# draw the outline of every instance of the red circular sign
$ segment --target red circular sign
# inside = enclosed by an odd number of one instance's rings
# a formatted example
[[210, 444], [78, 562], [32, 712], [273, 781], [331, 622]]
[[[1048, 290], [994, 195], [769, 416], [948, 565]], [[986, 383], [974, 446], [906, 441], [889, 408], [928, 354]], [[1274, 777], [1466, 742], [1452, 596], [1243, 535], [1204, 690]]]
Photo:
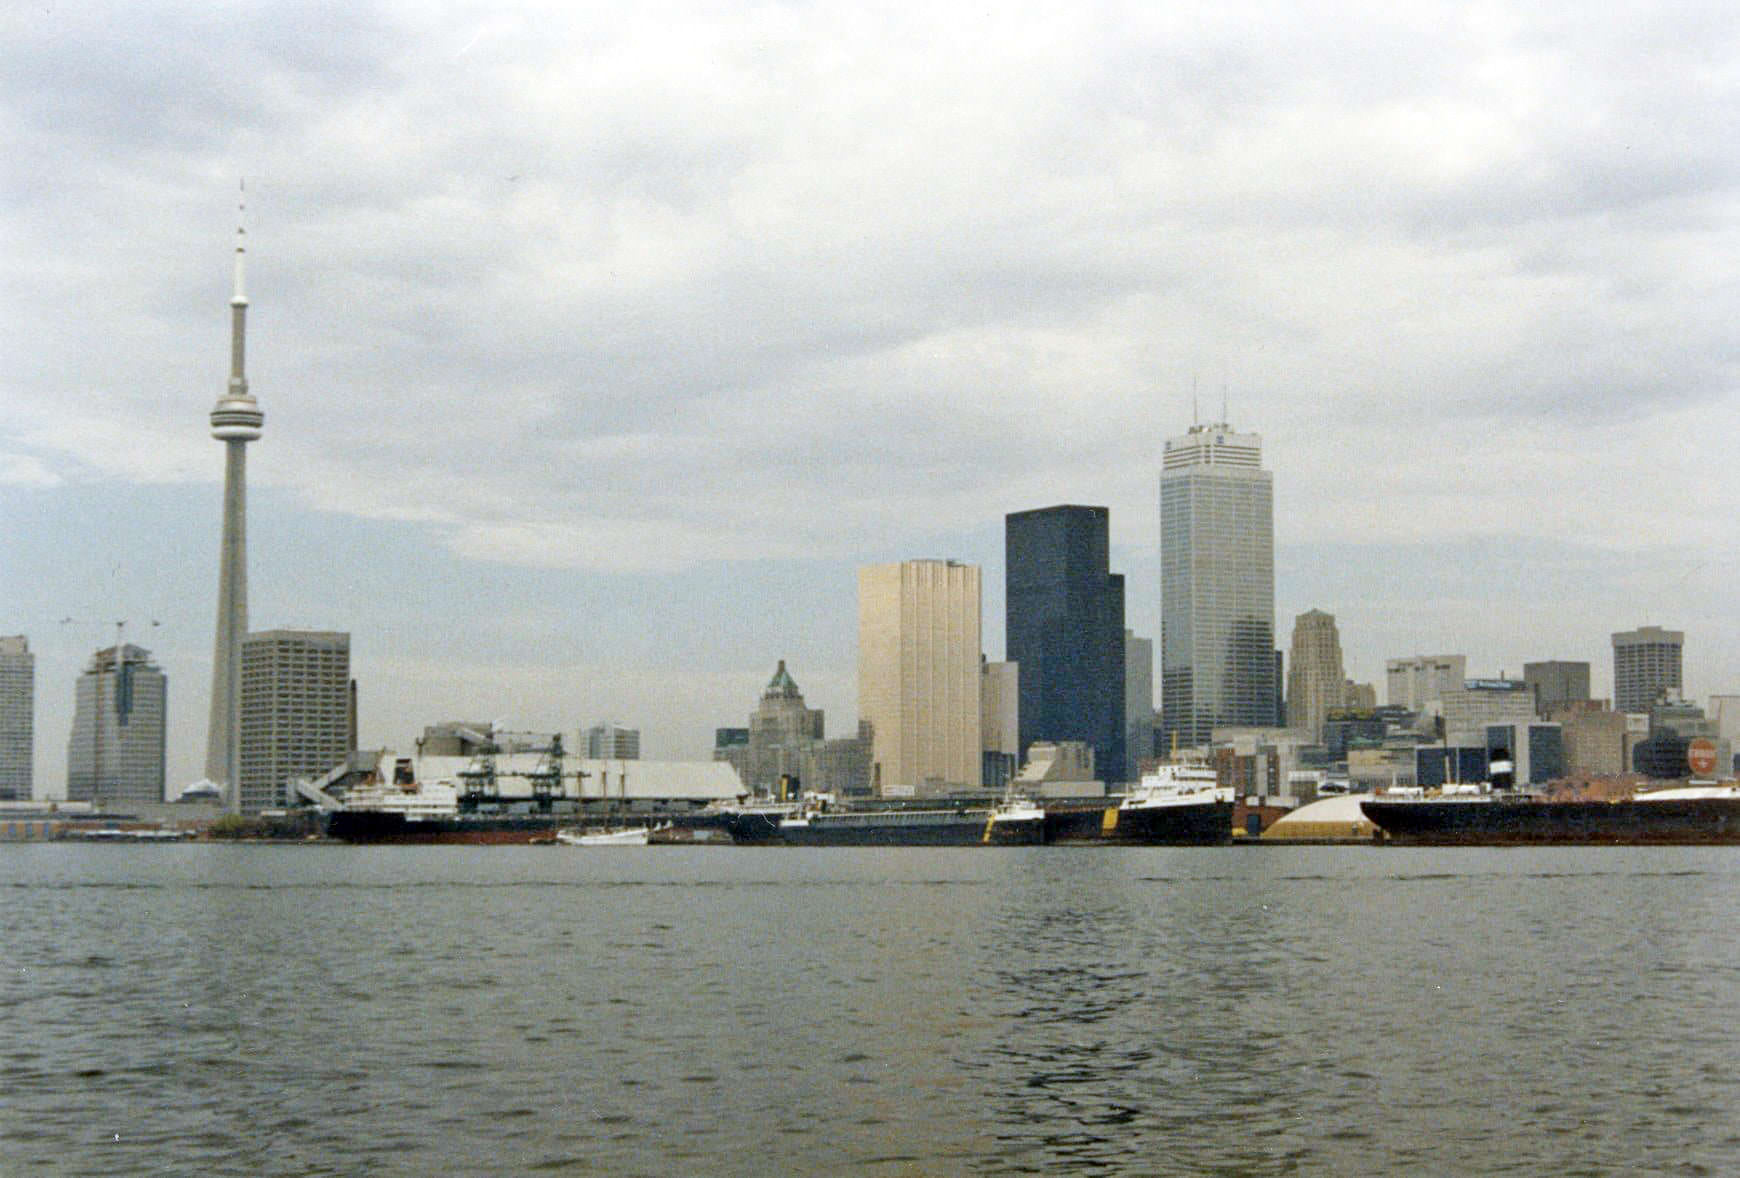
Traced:
[[1714, 744], [1706, 738], [1698, 738], [1691, 741], [1687, 750], [1688, 765], [1692, 773], [1699, 776], [1707, 776], [1713, 773], [1716, 767], [1716, 750]]

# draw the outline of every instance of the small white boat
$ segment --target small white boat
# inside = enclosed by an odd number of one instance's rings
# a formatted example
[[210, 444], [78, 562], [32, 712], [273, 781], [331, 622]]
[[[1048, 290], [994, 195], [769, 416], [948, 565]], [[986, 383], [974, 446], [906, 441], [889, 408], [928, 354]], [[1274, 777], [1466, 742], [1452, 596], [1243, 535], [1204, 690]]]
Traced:
[[649, 843], [650, 827], [635, 827], [587, 831], [581, 828], [565, 828], [557, 831], [555, 839], [557, 843], [570, 846], [645, 846]]

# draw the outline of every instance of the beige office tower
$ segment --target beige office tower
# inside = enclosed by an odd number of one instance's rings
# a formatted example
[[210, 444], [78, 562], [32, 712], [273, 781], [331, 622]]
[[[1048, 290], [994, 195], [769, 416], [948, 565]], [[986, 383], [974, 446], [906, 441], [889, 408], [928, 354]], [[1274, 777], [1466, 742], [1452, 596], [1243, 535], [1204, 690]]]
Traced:
[[948, 787], [978, 787], [981, 783], [981, 570], [976, 566], [941, 560], [919, 560], [859, 568], [859, 706], [861, 718], [873, 726], [871, 789], [877, 795], [894, 796], [940, 792]]
[[981, 666], [981, 784], [994, 787], [1005, 786], [1020, 770], [1019, 715], [1019, 664], [1013, 661], [983, 662]]
[[318, 778], [342, 762], [354, 748], [355, 735], [349, 659], [349, 634], [342, 632], [284, 629], [249, 633], [241, 650], [239, 809], [249, 815], [290, 802], [288, 783], [294, 778]]
[[1345, 707], [1346, 683], [1338, 631], [1333, 615], [1313, 609], [1296, 617], [1291, 643], [1286, 698], [1288, 727], [1310, 732], [1313, 739], [1321, 739], [1324, 725], [1330, 711]]

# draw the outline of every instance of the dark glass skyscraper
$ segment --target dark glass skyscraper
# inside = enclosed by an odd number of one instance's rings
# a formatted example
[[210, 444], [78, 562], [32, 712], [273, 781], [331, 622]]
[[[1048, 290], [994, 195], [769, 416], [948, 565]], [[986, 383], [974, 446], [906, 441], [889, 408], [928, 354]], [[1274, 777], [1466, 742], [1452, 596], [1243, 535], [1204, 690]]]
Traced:
[[1126, 781], [1124, 601], [1124, 577], [1109, 573], [1108, 508], [1066, 505], [1009, 514], [1006, 518], [1006, 658], [1019, 664], [1019, 741], [1022, 760], [1035, 741], [1083, 741], [1093, 745], [1097, 777], [1111, 784]]

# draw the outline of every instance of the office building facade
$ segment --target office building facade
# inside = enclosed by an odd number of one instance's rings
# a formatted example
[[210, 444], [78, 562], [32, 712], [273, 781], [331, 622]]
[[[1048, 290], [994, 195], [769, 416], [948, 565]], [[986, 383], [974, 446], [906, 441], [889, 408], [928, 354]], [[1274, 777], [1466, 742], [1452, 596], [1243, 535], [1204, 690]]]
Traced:
[[[1450, 744], [1478, 745], [1485, 742], [1488, 728], [1499, 726], [1524, 728], [1535, 719], [1534, 694], [1530, 685], [1523, 681], [1499, 679], [1468, 679], [1459, 690], [1446, 693], [1442, 699], [1445, 739]], [[1519, 760], [1523, 754], [1517, 749], [1511, 748], [1512, 760]]]
[[74, 717], [68, 744], [67, 800], [88, 801], [111, 807], [164, 801], [167, 680], [147, 649], [125, 643], [96, 652], [76, 683]]
[[294, 778], [322, 776], [343, 760], [356, 747], [349, 635], [343, 632], [282, 629], [248, 634], [242, 649], [240, 810], [247, 815], [282, 806], [290, 800], [288, 783]]
[[30, 652], [27, 636], [0, 636], [0, 800], [30, 800], [33, 795], [34, 726], [34, 655]]
[[1682, 693], [1682, 666], [1684, 633], [1655, 626], [1643, 626], [1636, 630], [1614, 633], [1612, 637], [1615, 710], [1627, 713], [1647, 713], [1664, 694], [1677, 698]]
[[1462, 689], [1466, 679], [1466, 656], [1459, 654], [1438, 654], [1386, 660], [1386, 704], [1404, 708], [1409, 711], [1442, 714], [1442, 700], [1446, 694]]
[[810, 788], [822, 788], [821, 783], [810, 781], [805, 761], [811, 749], [824, 739], [825, 716], [822, 710], [808, 708], [800, 689], [781, 658], [750, 719], [747, 744], [748, 750], [744, 783], [752, 789], [769, 790], [786, 778]]
[[1124, 633], [1125, 657], [1125, 729], [1126, 777], [1133, 780], [1139, 778], [1141, 762], [1155, 758], [1154, 645], [1152, 639], [1137, 636], [1127, 628]]
[[1286, 699], [1288, 727], [1308, 732], [1313, 740], [1321, 739], [1325, 722], [1331, 712], [1346, 706], [1346, 681], [1337, 626], [1333, 615], [1314, 609], [1296, 617], [1292, 637]]
[[854, 737], [826, 739], [824, 710], [808, 708], [796, 682], [781, 659], [746, 728], [717, 728], [713, 759], [732, 764], [744, 786], [754, 792], [779, 797], [795, 797], [801, 791], [830, 792], [843, 795], [860, 795], [868, 792], [869, 742], [862, 724]]
[[640, 730], [607, 722], [588, 728], [585, 735], [585, 754], [588, 759], [611, 760], [638, 760], [640, 756]]
[[1523, 679], [1534, 691], [1538, 715], [1545, 716], [1552, 710], [1566, 704], [1590, 701], [1590, 664], [1586, 662], [1552, 660], [1524, 664]]
[[880, 795], [931, 792], [949, 787], [978, 787], [982, 773], [981, 652], [982, 579], [979, 567], [943, 560], [917, 560], [859, 568], [859, 703], [861, 719], [872, 726], [870, 789]]
[[1034, 742], [1082, 741], [1092, 746], [1101, 779], [1118, 783], [1126, 779], [1124, 577], [1109, 572], [1109, 511], [1103, 507], [1065, 505], [1010, 514], [1006, 518], [1006, 656], [1020, 666], [1018, 723], [1022, 759]]
[[1280, 707], [1274, 638], [1273, 477], [1261, 467], [1261, 437], [1236, 433], [1225, 423], [1193, 426], [1186, 435], [1167, 439], [1160, 478], [1162, 702], [1165, 726], [1184, 745], [1206, 745], [1215, 726], [1272, 726]]
[[1019, 665], [1012, 661], [981, 661], [981, 724], [982, 758], [981, 784], [987, 787], [1002, 787], [1013, 779], [1021, 767], [1019, 722]]

